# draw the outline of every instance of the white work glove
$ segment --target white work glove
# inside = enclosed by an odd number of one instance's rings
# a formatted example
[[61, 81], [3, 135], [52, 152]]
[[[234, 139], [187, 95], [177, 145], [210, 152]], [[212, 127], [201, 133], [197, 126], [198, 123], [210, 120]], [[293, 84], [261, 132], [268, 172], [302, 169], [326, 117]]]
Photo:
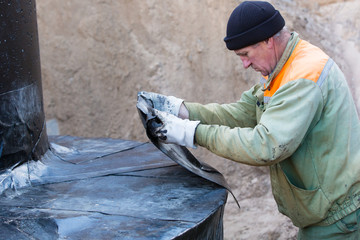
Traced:
[[156, 114], [163, 124], [155, 132], [156, 136], [162, 141], [166, 143], [171, 143], [176, 144], [187, 147], [196, 148], [194, 141], [194, 137], [196, 128], [201, 121], [191, 121], [187, 119], [181, 119], [171, 114], [162, 111], [154, 110]]
[[180, 107], [184, 100], [182, 99], [177, 98], [173, 96], [167, 96], [151, 92], [148, 92], [142, 91], [138, 93], [138, 96], [142, 96], [147, 99], [151, 100], [154, 106], [154, 109], [156, 109], [160, 111], [165, 112], [178, 116]]

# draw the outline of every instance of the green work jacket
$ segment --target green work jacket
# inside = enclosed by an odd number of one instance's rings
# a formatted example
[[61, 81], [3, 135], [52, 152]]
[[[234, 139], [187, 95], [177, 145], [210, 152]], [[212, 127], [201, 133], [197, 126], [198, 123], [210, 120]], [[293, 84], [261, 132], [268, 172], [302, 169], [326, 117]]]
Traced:
[[191, 120], [197, 120], [201, 122], [196, 130], [195, 137], [196, 144], [204, 147], [218, 155], [245, 164], [257, 166], [269, 166], [273, 194], [280, 212], [288, 216], [296, 226], [303, 228], [312, 225], [329, 225], [360, 208], [360, 125], [357, 111], [344, 75], [334, 61], [318, 48], [299, 38], [298, 34], [293, 32], [284, 53], [272, 74], [262, 79], [260, 83], [243, 93], [239, 101], [228, 104], [203, 104], [185, 102]]

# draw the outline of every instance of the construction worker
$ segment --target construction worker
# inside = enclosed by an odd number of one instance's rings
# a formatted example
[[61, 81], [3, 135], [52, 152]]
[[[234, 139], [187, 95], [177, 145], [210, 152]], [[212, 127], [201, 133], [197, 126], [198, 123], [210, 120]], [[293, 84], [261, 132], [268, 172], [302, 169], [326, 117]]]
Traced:
[[148, 92], [140, 92], [145, 97], [152, 100], [157, 113], [163, 124], [156, 134], [167, 143], [174, 143], [188, 147], [202, 146], [218, 155], [240, 163], [256, 166], [269, 166], [273, 196], [277, 203], [279, 211], [289, 217], [295, 226], [299, 227], [298, 239], [360, 239], [359, 227], [360, 223], [360, 126], [358, 114], [344, 75], [335, 62], [319, 48], [300, 38], [296, 32], [289, 32], [285, 27], [285, 21], [279, 12], [269, 2], [255, 1], [245, 1], [235, 8], [228, 21], [225, 41], [227, 48], [239, 56], [245, 69], [251, 67], [262, 74], [260, 82], [244, 93], [238, 102], [227, 104], [202, 104], [186, 102], [179, 98]]

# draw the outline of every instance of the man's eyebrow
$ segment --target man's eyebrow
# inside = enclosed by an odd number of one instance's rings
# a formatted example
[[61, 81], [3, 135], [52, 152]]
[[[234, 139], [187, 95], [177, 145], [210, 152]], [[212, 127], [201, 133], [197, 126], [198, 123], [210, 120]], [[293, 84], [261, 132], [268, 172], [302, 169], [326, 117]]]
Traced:
[[247, 56], [248, 52], [237, 52], [236, 55], [241, 56]]

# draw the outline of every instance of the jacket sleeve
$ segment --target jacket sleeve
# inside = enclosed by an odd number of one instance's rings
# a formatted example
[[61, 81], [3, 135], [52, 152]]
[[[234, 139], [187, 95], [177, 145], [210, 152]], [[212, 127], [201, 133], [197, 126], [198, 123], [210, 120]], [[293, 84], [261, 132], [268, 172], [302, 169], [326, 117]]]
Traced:
[[219, 104], [213, 103], [204, 105], [197, 103], [193, 103], [185, 102], [185, 106], [189, 111], [189, 120], [198, 120], [203, 124], [207, 124], [222, 125], [230, 127], [254, 127], [256, 124], [256, 106], [257, 98], [254, 94], [260, 86], [257, 85], [242, 94], [241, 98], [238, 102], [229, 104]]
[[217, 155], [245, 164], [262, 166], [271, 165], [287, 158], [293, 154], [301, 143], [308, 130], [316, 124], [320, 117], [323, 104], [323, 100], [320, 88], [312, 81], [304, 79], [298, 79], [298, 80], [290, 82], [281, 87], [272, 97], [258, 124], [254, 127], [236, 127], [232, 128], [227, 126], [211, 125], [200, 124], [196, 131], [195, 138], [198, 145], [205, 147]]

